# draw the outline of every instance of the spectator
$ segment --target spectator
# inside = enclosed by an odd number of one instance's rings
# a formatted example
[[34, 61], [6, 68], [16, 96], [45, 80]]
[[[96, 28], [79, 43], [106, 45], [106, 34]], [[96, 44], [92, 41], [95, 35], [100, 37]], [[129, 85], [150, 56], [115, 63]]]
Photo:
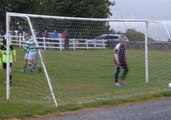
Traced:
[[52, 38], [58, 38], [58, 34], [56, 30], [54, 30], [54, 32], [52, 34]]
[[64, 48], [65, 50], [69, 50], [69, 32], [66, 30], [62, 33], [61, 38], [64, 39]]
[[48, 38], [49, 34], [48, 36], [48, 31], [46, 29], [43, 34], [44, 37], [47, 38]]
[[59, 35], [55, 29], [54, 32], [52, 34], [52, 38], [54, 38], [52, 42], [54, 42], [54, 46], [57, 47], [59, 42], [60, 41], [56, 38], [59, 38]]
[[47, 30], [46, 29], [43, 33], [43, 37], [45, 37], [45, 42], [47, 47], [48, 46], [48, 42], [47, 44], [48, 40], [46, 38], [50, 37], [49, 36], [49, 34]]

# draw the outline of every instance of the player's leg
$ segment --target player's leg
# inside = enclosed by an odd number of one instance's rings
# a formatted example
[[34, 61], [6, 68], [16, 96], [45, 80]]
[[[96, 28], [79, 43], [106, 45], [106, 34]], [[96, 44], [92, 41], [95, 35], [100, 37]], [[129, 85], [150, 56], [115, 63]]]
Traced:
[[25, 72], [27, 68], [28, 63], [28, 59], [25, 59], [24, 61], [24, 65], [22, 70], [21, 68], [21, 72]]
[[32, 52], [29, 52], [28, 55], [28, 68], [30, 72], [33, 72], [32, 59]]
[[11, 62], [10, 65], [10, 70], [9, 68], [10, 72], [10, 85], [12, 85], [12, 68], [13, 64]]
[[125, 60], [122, 64], [122, 67], [124, 70], [123, 74], [121, 78], [123, 80], [125, 80], [126, 75], [127, 77], [128, 71], [128, 66]]
[[69, 41], [67, 41], [67, 50], [69, 50]]
[[28, 53], [25, 53], [24, 60], [24, 65], [22, 70], [21, 71], [21, 72], [25, 72], [27, 68], [28, 62]]
[[124, 70], [123, 74], [122, 74], [120, 82], [122, 83], [120, 84], [127, 86], [129, 84], [125, 82], [125, 79], [128, 73], [128, 66], [126, 62], [127, 61], [123, 61], [122, 63], [121, 61], [121, 66]]
[[33, 72], [33, 69], [32, 60], [29, 59], [28, 62], [28, 67], [30, 72]]
[[[10, 63], [10, 69], [9, 67], [10, 77], [10, 85], [12, 85], [12, 69], [11, 71], [12, 67], [12, 63]], [[7, 64], [6, 63], [2, 63], [2, 67], [4, 70], [5, 75], [6, 74], [5, 71], [6, 73]]]
[[64, 41], [64, 50], [66, 50], [66, 38]]
[[6, 75], [6, 63], [2, 62], [2, 64], [3, 74]]
[[37, 65], [36, 61], [37, 57], [37, 53], [35, 51], [32, 57], [32, 62], [33, 70], [36, 69]]
[[119, 79], [120, 67], [121, 66], [115, 65], [115, 84], [116, 86], [120, 86], [120, 84], [118, 80]]
[[30, 72], [34, 72], [33, 68], [34, 68], [35, 61], [36, 57], [36, 52], [29, 52], [28, 57], [28, 64], [29, 70]]

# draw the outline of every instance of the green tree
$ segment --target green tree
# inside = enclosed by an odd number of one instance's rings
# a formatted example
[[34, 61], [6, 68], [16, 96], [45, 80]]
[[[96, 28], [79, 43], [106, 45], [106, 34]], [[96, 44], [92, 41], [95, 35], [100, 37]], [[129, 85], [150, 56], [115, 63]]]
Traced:
[[37, 0], [1, 0], [0, 8], [0, 12], [1, 16], [0, 17], [0, 25], [3, 29], [5, 26], [5, 20], [6, 12], [11, 12], [26, 13], [37, 13], [34, 11], [38, 8], [36, 7], [39, 3], [39, 1]]
[[0, 9], [0, 15], [1, 13], [0, 20], [0, 26], [5, 26], [5, 16], [6, 12], [16, 12], [20, 13], [41, 14], [51, 15], [60, 16], [65, 16], [82, 17], [101, 18], [106, 18], [110, 16], [111, 15], [110, 10], [110, 6], [115, 4], [113, 4], [108, 0], [1, 0]]
[[114, 5], [108, 0], [40, 0], [40, 7], [39, 11], [40, 15], [41, 13], [50, 15], [65, 16], [83, 17], [100, 18], [106, 18], [110, 15], [111, 15], [110, 11], [109, 6]]
[[[39, 7], [38, 14], [42, 14], [60, 16], [64, 16], [79, 17], [98, 18], [106, 18], [110, 16], [111, 14], [109, 9], [111, 5], [115, 5], [113, 3], [108, 0], [74, 0], [70, 1], [66, 0], [40, 0], [40, 5]], [[62, 32], [64, 29], [68, 29], [68, 30], [73, 33], [77, 33], [81, 34], [81, 38], [86, 38], [88, 37], [93, 38], [100, 34], [102, 34], [108, 31], [108, 26], [107, 26], [105, 21], [103, 22], [91, 21], [91, 25], [89, 21], [83, 21], [81, 22], [65, 20], [66, 21], [58, 21], [58, 25], [58, 26], [54, 27], [60, 32], [62, 27]], [[38, 29], [40, 28], [42, 22], [48, 24], [46, 20], [39, 20], [39, 22], [33, 23], [37, 30]], [[50, 22], [53, 26], [57, 24], [54, 23], [56, 22], [55, 20]], [[96, 31], [92, 31], [96, 29], [98, 30]], [[63, 25], [67, 25], [68, 26], [63, 26]], [[77, 25], [77, 27], [74, 26]], [[59, 30], [57, 29], [60, 28]]]
[[[125, 34], [130, 41], [144, 41], [145, 39], [145, 34], [141, 32], [139, 32], [134, 29], [127, 29]], [[149, 37], [148, 36], [148, 41], [154, 41], [154, 39], [153, 39]]]
[[134, 29], [127, 29], [126, 33], [125, 34], [130, 41], [144, 41], [145, 37], [144, 33], [139, 32]]

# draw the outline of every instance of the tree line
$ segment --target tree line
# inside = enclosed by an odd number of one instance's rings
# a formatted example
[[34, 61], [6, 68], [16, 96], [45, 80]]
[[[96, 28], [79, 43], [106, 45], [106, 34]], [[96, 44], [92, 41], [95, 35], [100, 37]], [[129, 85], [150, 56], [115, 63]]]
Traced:
[[0, 9], [0, 25], [1, 29], [4, 29], [5, 25], [5, 18], [6, 12], [14, 12], [21, 13], [38, 14], [49, 15], [60, 16], [81, 17], [100, 18], [105, 18], [109, 17], [110, 14], [111, 16], [110, 7], [110, 6], [114, 4], [108, 0], [1, 0]]

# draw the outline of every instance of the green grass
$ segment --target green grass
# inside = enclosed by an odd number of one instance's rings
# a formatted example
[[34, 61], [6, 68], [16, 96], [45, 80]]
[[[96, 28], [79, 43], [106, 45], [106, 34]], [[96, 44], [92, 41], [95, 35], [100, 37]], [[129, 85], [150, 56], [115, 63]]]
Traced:
[[[145, 57], [144, 50], [134, 49], [128, 49], [128, 58], [129, 73], [126, 80], [128, 81], [129, 85], [128, 87], [116, 87], [113, 85], [114, 81], [113, 49], [97, 50], [88, 50], [62, 51], [52, 50], [42, 51], [42, 53], [50, 78], [52, 82], [59, 107], [55, 109], [53, 101], [50, 96], [48, 86], [44, 72], [39, 73], [37, 71], [33, 74], [28, 71], [25, 73], [21, 73], [20, 70], [23, 64], [23, 58], [24, 54], [20, 48], [16, 48], [17, 50], [17, 61], [14, 66], [13, 71], [13, 85], [11, 89], [11, 101], [8, 103], [5, 99], [5, 86], [4, 79], [5, 79], [3, 71], [0, 71], [1, 78], [0, 85], [0, 114], [0, 119], [3, 119], [11, 117], [17, 117], [32, 116], [38, 114], [46, 114], [56, 112], [61, 112], [70, 110], [74, 110], [86, 107], [94, 107], [104, 105], [110, 105], [123, 103], [128, 102], [132, 102], [141, 101], [158, 97], [170, 96], [170, 92], [167, 87], [167, 83], [171, 82], [170, 77], [171, 70], [169, 67], [171, 64], [170, 58], [171, 59], [170, 51], [162, 51], [158, 50], [154, 51], [149, 51], [149, 82], [147, 85], [145, 82]], [[40, 65], [40, 60], [37, 60], [38, 64]]]

